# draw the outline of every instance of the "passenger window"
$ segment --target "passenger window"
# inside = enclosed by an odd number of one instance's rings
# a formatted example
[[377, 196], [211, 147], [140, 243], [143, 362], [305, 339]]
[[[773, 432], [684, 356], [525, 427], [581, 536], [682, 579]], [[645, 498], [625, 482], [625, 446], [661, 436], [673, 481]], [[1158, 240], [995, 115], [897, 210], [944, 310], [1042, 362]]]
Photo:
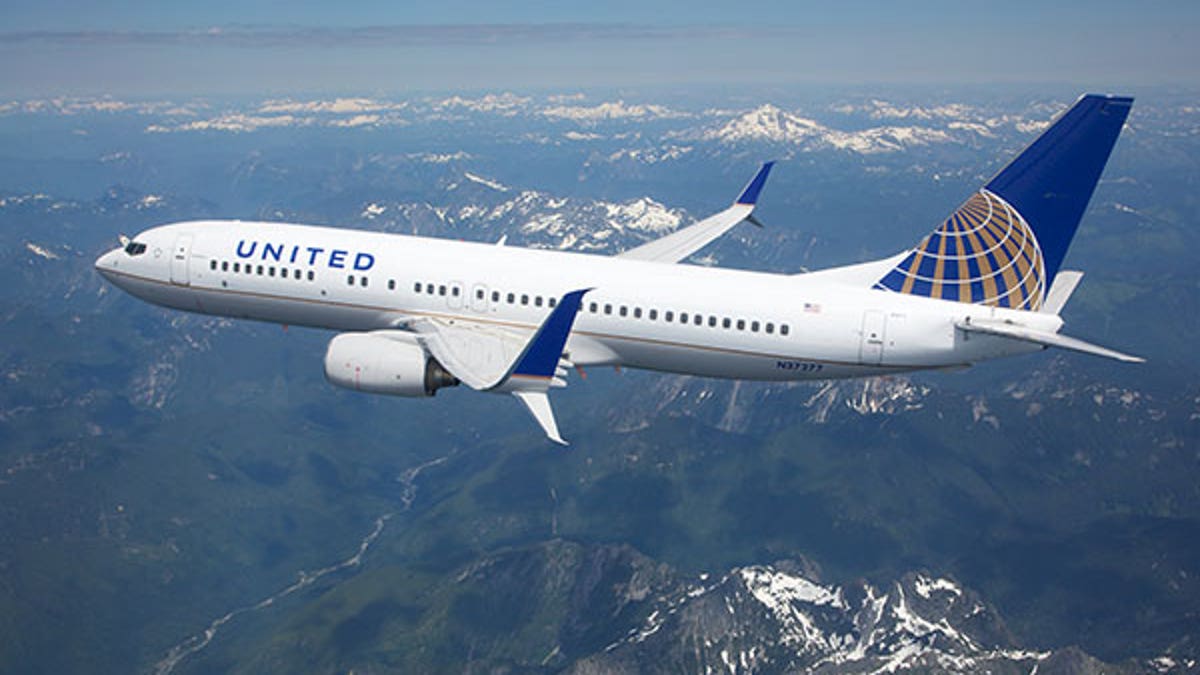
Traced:
[[598, 312], [598, 307], [597, 303], [593, 302], [589, 304], [589, 312], [594, 313]]
[[619, 311], [620, 316], [625, 318], [628, 314], [628, 310], [627, 306], [620, 306]]
[[368, 277], [365, 276], [361, 277], [360, 282], [361, 286], [366, 287], [368, 286]]
[[726, 329], [730, 328], [731, 324], [731, 319], [727, 317], [725, 317], [722, 321], [722, 327]]
[[446, 286], [444, 285], [439, 285], [438, 288], [438, 295], [443, 296], [447, 295], [446, 294]]
[[754, 332], [758, 332], [760, 324], [757, 320], [751, 322], [751, 331]]
[[551, 309], [552, 308], [556, 307], [557, 303], [557, 299], [552, 297], [548, 299], [548, 305]]
[[352, 275], [348, 275], [347, 280], [347, 284], [353, 286], [354, 284], [354, 276]]
[[315, 277], [314, 271], [310, 270], [307, 273], [307, 277], [308, 281], [313, 281]]
[[784, 324], [780, 326], [780, 334], [785, 336], [789, 334], [789, 326], [786, 324]]
[[217, 269], [217, 262], [215, 259], [211, 259], [213, 260], [210, 260], [210, 269], [214, 271]]
[[414, 282], [414, 292], [420, 294], [422, 289], [422, 286], [420, 282], [416, 282], [415, 284]]
[[635, 307], [633, 311], [633, 315], [635, 319], [640, 319], [642, 315], [642, 309], [639, 307]]
[[258, 266], [257, 267], [257, 273], [259, 276], [263, 275], [264, 271], [264, 266], [260, 265]]
[[716, 327], [717, 323], [717, 318], [714, 316], [709, 316], [708, 321], [709, 328], [710, 327]]
[[229, 265], [228, 261], [222, 261], [221, 265], [223, 273], [224, 272], [228, 272], [229, 270]]
[[765, 329], [766, 333], [771, 334], [775, 333], [774, 332], [774, 324], [771, 322], [767, 322], [765, 326]]
[[657, 318], [657, 310], [655, 309], [650, 309], [648, 314], [648, 318], [652, 321], [656, 320]]
[[521, 297], [521, 305], [528, 305], [529, 301], [529, 296], [526, 294], [522, 294]]
[[431, 295], [434, 294], [434, 285], [430, 283], [425, 284], [426, 293]]
[[395, 290], [395, 281], [391, 279], [389, 279], [388, 284], [388, 290]]
[[605, 304], [604, 309], [604, 314], [609, 315], [613, 314], [612, 313], [612, 305], [610, 304]]
[[492, 294], [491, 298], [493, 303], [498, 303], [500, 299], [500, 293], [497, 291], [493, 291]]
[[689, 320], [688, 318], [689, 314], [685, 312], [681, 312], [680, 315], [680, 322], [684, 324], [687, 324]]
[[510, 292], [509, 294], [508, 292], [506, 299], [508, 304], [513, 304], [515, 301], [515, 294]]
[[477, 289], [476, 292], [476, 299], [479, 300], [483, 300], [485, 297], [485, 293], [483, 289]]
[[534, 300], [535, 300], [535, 306], [540, 307], [542, 306], [543, 302], [543, 297], [541, 296], [536, 296]]
[[455, 286], [451, 288], [451, 293], [453, 297], [457, 297], [460, 295], [460, 291], [461, 289], [457, 286]]
[[232, 271], [236, 273], [241, 271], [240, 270], [240, 263], [238, 262], [234, 262]]
[[[672, 322], [674, 316], [672, 311], [669, 310], [664, 313], [664, 318], [666, 322]], [[682, 320], [686, 321], [686, 319], [681, 315]]]
[[736, 326], [738, 330], [744, 330], [745, 328], [745, 320], [743, 319], [738, 319], [736, 323]]

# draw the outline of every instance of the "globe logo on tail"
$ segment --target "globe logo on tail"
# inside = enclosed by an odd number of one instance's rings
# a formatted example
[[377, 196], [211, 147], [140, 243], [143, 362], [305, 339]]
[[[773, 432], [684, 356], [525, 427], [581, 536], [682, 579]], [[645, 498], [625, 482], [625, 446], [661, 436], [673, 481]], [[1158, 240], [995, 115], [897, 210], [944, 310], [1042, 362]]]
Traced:
[[946, 300], [1034, 311], [1041, 308], [1045, 295], [1045, 267], [1041, 250], [1031, 228], [1018, 211], [998, 196], [986, 189], [981, 189], [956, 210], [941, 226], [927, 237], [874, 286], [879, 289]]

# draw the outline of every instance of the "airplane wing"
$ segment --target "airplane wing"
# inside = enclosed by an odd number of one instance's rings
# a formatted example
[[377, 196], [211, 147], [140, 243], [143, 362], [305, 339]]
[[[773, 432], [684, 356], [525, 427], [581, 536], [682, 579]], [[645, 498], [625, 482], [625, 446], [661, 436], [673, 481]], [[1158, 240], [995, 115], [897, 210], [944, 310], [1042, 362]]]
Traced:
[[732, 206], [699, 222], [648, 243], [620, 253], [615, 257], [671, 263], [677, 263], [710, 243], [736, 225], [745, 220], [758, 224], [752, 216], [757, 199], [773, 165], [774, 161], [763, 164]]
[[565, 294], [531, 338], [527, 332], [468, 321], [425, 318], [412, 321], [409, 325], [417, 334], [418, 340], [445, 369], [469, 387], [477, 390], [512, 394], [523, 403], [552, 442], [567, 445], [559, 434], [547, 394], [549, 388], [565, 386], [564, 376], [571, 364], [563, 358], [563, 350], [584, 296], [591, 289], [583, 289]]

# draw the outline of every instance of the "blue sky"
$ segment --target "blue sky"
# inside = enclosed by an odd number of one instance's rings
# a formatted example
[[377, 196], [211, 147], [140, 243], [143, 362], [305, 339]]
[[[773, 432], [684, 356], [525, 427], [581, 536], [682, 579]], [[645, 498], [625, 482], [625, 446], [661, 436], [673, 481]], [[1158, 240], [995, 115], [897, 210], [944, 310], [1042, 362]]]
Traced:
[[795, 84], [903, 84], [1063, 83], [1109, 89], [1161, 84], [1198, 85], [1200, 2], [1177, 0], [1062, 2], [997, 2], [959, 1], [730, 2], [712, 6], [691, 2], [486, 2], [467, 0], [366, 3], [214, 1], [185, 3], [140, 0], [108, 3], [50, 0], [7, 6], [0, 36], [0, 96], [19, 97], [66, 94], [162, 95], [181, 94], [394, 93], [416, 90], [483, 90], [746, 83]]

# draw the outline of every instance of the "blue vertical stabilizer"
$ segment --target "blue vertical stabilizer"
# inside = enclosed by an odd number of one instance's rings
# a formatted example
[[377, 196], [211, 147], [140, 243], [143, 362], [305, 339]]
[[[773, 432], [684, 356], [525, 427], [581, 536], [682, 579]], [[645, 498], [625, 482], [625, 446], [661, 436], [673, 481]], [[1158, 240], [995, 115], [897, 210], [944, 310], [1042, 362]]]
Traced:
[[940, 299], [1030, 310], [1039, 310], [1060, 267], [1132, 105], [1133, 98], [1087, 94], [1051, 124], [1049, 128], [914, 249], [876, 284], [876, 288]]
[[1133, 98], [1090, 94], [1084, 96], [1033, 143], [984, 187], [999, 196], [1021, 214], [1031, 227], [1040, 246], [1045, 265], [1047, 287], [1053, 281], [1131, 108]]

